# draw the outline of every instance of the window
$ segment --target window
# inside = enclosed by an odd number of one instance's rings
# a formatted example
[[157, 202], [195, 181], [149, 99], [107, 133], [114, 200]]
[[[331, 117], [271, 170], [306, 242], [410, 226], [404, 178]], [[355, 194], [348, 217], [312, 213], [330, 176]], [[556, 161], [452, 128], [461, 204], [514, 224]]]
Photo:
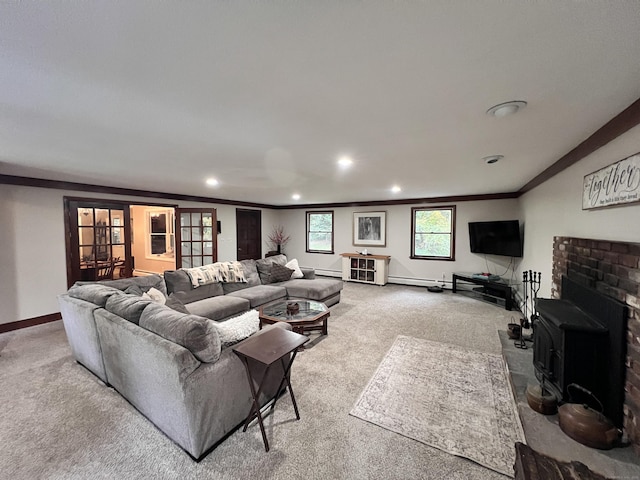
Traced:
[[146, 211], [148, 235], [147, 240], [147, 257], [158, 259], [174, 259], [174, 247], [175, 243], [174, 234], [174, 213], [172, 209], [150, 209]]
[[310, 253], [333, 253], [334, 248], [333, 229], [333, 211], [319, 211], [309, 212], [306, 212], [306, 229], [307, 233], [306, 246], [306, 251]]
[[446, 207], [425, 208], [415, 207], [412, 208], [412, 245], [411, 258], [418, 259], [447, 260], [454, 260], [455, 231], [455, 206], [448, 206]]

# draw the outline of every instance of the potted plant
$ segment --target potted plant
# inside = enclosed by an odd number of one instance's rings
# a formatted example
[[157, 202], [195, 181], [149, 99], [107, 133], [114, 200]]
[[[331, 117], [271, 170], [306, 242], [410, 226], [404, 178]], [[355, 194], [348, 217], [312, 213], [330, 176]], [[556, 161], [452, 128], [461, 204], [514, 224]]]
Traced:
[[270, 243], [278, 253], [282, 253], [282, 248], [290, 239], [290, 235], [286, 234], [285, 231], [284, 226], [280, 225], [275, 225], [271, 233], [268, 237]]

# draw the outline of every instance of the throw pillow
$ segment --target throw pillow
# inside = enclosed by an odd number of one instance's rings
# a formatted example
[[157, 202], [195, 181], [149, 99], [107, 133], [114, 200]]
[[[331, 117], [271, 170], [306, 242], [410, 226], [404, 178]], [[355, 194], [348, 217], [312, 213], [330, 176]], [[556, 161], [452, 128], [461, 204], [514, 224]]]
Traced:
[[149, 300], [142, 299], [140, 295], [125, 294], [119, 295], [112, 295], [107, 301], [104, 308], [108, 311], [113, 313], [135, 324], [139, 324], [140, 318], [145, 308], [153, 302]]
[[268, 284], [272, 282], [271, 278], [271, 274], [272, 264], [271, 262], [266, 263], [262, 261], [257, 261], [257, 268], [261, 282], [264, 285]]
[[133, 295], [142, 296], [144, 292], [139, 285], [131, 285], [125, 289], [124, 293]]
[[305, 277], [299, 266], [297, 259], [293, 259], [291, 260], [285, 264], [285, 267], [289, 268], [294, 270], [291, 276], [292, 279], [296, 279]]
[[163, 293], [156, 289], [152, 287], [146, 292], [142, 294], [142, 298], [150, 300], [163, 306], [166, 302], [166, 298]]
[[200, 362], [212, 363], [218, 360], [220, 353], [220, 340], [214, 322], [205, 318], [194, 315], [186, 315], [157, 304], [150, 304], [143, 312], [140, 318], [140, 326], [170, 341], [178, 344], [188, 349]]
[[294, 270], [275, 263], [272, 265], [270, 278], [271, 282], [279, 282], [288, 280], [291, 278]]
[[170, 308], [181, 313], [189, 314], [190, 313], [182, 302], [175, 294], [171, 294], [167, 300], [166, 301], [165, 305]]
[[96, 283], [91, 283], [89, 284], [81, 285], [75, 284], [67, 292], [69, 296], [75, 298], [87, 301], [95, 304], [101, 307], [104, 307], [109, 297], [115, 294], [121, 294], [121, 290]]
[[215, 322], [218, 332], [222, 348], [228, 347], [241, 341], [258, 331], [260, 322], [258, 313], [256, 310], [252, 310], [241, 315], [222, 322]]

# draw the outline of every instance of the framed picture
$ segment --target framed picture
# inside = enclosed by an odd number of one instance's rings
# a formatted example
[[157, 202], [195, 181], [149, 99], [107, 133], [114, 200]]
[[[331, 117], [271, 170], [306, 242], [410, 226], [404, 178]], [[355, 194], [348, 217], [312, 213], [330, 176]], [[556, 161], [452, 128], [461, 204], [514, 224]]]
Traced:
[[353, 246], [386, 246], [386, 211], [378, 211], [376, 212], [354, 212], [353, 223]]

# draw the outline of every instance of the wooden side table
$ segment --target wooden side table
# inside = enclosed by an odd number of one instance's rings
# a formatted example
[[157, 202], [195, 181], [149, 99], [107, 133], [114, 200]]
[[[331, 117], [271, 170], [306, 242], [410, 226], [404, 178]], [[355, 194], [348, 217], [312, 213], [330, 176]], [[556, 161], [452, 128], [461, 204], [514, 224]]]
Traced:
[[[253, 399], [253, 403], [245, 422], [242, 432], [246, 432], [248, 425], [253, 418], [257, 417], [266, 451], [270, 450], [264, 427], [262, 415], [260, 411], [259, 398], [271, 366], [279, 362], [282, 366], [283, 377], [277, 390], [271, 409], [275, 408], [276, 401], [284, 385], [288, 387], [297, 419], [300, 419], [298, 408], [289, 378], [289, 373], [299, 347], [310, 340], [305, 336], [282, 328], [275, 327], [259, 335], [250, 338], [236, 345], [233, 349], [234, 353], [241, 359], [244, 364]], [[249, 363], [249, 359], [264, 364], [266, 368], [258, 384], [257, 392], [254, 385], [254, 378]], [[286, 363], [284, 358], [291, 354], [291, 359]]]

